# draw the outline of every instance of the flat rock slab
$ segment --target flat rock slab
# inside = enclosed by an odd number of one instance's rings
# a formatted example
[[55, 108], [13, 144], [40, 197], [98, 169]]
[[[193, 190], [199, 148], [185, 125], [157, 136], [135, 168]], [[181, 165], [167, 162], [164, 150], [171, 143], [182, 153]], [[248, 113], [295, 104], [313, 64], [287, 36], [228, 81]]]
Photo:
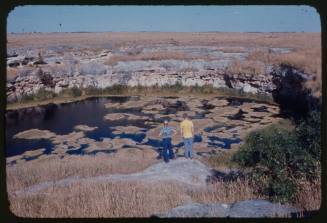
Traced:
[[166, 213], [157, 215], [158, 217], [167, 218], [197, 217], [219, 217], [242, 218], [256, 218], [279, 217], [287, 217], [291, 215], [291, 213], [296, 213], [297, 209], [288, 205], [283, 205], [276, 203], [272, 203], [268, 201], [264, 200], [245, 200], [230, 205], [221, 203], [202, 204], [196, 203], [189, 203], [185, 205], [179, 206], [170, 210]]
[[125, 180], [129, 179], [130, 180], [142, 180], [158, 182], [159, 181], [175, 181], [191, 185], [198, 186], [205, 186], [207, 178], [212, 175], [211, 170], [199, 161], [195, 160], [190, 160], [183, 158], [179, 158], [175, 160], [172, 160], [168, 163], [161, 162], [150, 167], [141, 172], [132, 174], [124, 175], [112, 175], [113, 179]]
[[38, 156], [43, 154], [45, 150], [45, 148], [39, 148], [41, 149], [36, 149], [27, 151], [22, 154], [22, 156], [26, 158], [31, 157]]
[[180, 183], [187, 186], [198, 187], [206, 186], [206, 179], [212, 175], [211, 170], [199, 161], [195, 160], [190, 160], [183, 158], [179, 158], [175, 160], [171, 160], [168, 164], [163, 162], [155, 164], [140, 172], [129, 174], [118, 174], [104, 175], [92, 177], [88, 177], [84, 178], [77, 176], [73, 176], [62, 179], [55, 182], [49, 181], [34, 185], [15, 192], [15, 195], [24, 196], [31, 194], [34, 194], [51, 186], [67, 186], [73, 183], [78, 182], [101, 182], [124, 181], [132, 181], [155, 182], [162, 181], [175, 182]]
[[143, 132], [147, 129], [136, 127], [138, 126], [117, 126], [113, 127], [115, 128], [112, 132], [112, 133], [117, 134], [123, 134], [121, 133], [130, 134], [138, 134], [145, 133]]
[[147, 116], [141, 116], [128, 113], [124, 113], [124, 114], [127, 118], [127, 120], [133, 121], [138, 120], [143, 121], [141, 120], [145, 121], [143, 120], [149, 120], [149, 117]]
[[14, 138], [25, 139], [48, 139], [52, 138], [56, 136], [56, 134], [47, 130], [31, 129], [29, 130], [25, 130], [27, 131], [20, 132], [14, 135]]
[[158, 215], [158, 217], [167, 218], [183, 218], [187, 217], [191, 218], [212, 217], [226, 217], [228, 213], [228, 205], [224, 204], [206, 204], [194, 203], [190, 203], [182, 206], [179, 206], [170, 210], [166, 213], [161, 215]]
[[297, 208], [291, 207], [287, 205], [276, 204], [265, 200], [248, 200], [239, 202], [232, 204], [228, 213], [228, 216], [238, 218], [238, 217], [242, 218], [247, 217], [256, 217], [260, 218], [265, 217], [286, 217], [291, 214], [289, 213], [293, 213], [297, 212]]
[[137, 143], [133, 140], [128, 138], [115, 138], [110, 141], [115, 149], [120, 148], [121, 148], [126, 145], [131, 146], [137, 145], [135, 144]]
[[124, 119], [125, 117], [125, 115], [120, 113], [110, 113], [106, 115], [105, 114], [104, 119], [107, 120], [112, 121]]
[[93, 131], [97, 129], [99, 127], [92, 127], [85, 125], [78, 125], [74, 127], [75, 130], [80, 131], [88, 132], [89, 131]]

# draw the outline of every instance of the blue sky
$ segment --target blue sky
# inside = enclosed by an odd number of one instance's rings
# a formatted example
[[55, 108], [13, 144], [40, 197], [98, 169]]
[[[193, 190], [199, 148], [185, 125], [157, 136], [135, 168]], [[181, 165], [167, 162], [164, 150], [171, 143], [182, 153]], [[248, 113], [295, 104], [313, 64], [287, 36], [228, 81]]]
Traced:
[[320, 17], [315, 8], [308, 6], [19, 6], [9, 13], [7, 20], [7, 32], [76, 32], [81, 31], [90, 32], [121, 31], [125, 32], [144, 31], [179, 32], [203, 32], [207, 31], [236, 32], [321, 32]]

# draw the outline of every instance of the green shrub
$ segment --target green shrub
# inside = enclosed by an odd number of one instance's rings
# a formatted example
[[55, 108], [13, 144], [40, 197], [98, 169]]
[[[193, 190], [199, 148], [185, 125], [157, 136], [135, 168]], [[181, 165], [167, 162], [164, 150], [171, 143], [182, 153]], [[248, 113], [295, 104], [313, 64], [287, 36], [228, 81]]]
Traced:
[[44, 84], [45, 86], [54, 87], [55, 85], [54, 81], [53, 83], [53, 78], [50, 73], [44, 72], [40, 67], [37, 72], [37, 75], [43, 85]]
[[300, 141], [304, 148], [307, 148], [307, 151], [317, 160], [319, 160], [321, 156], [321, 117], [321, 113], [317, 111], [311, 111], [308, 116], [306, 120], [302, 120], [298, 125], [296, 132], [298, 136]]
[[73, 86], [75, 87], [70, 88], [71, 94], [71, 96], [76, 97], [78, 97], [82, 95], [82, 93], [81, 89], [77, 88], [79, 87]]
[[118, 84], [116, 84], [110, 87], [106, 87], [103, 91], [104, 94], [122, 94], [127, 90], [127, 86]]
[[40, 89], [33, 97], [34, 100], [42, 100], [51, 99], [51, 98], [55, 97], [55, 93], [53, 91], [49, 91], [44, 88], [40, 88]]
[[259, 193], [269, 196], [273, 200], [284, 202], [294, 199], [296, 194], [299, 189], [296, 184], [295, 179], [302, 179], [313, 180], [318, 178], [320, 166], [319, 162], [320, 156], [320, 131], [314, 129], [314, 125], [317, 128], [320, 124], [319, 115], [313, 114], [307, 121], [303, 121], [298, 127], [296, 131], [290, 129], [277, 124], [268, 127], [264, 129], [252, 132], [246, 137], [245, 142], [240, 148], [238, 152], [233, 156], [232, 160], [242, 167], [249, 169], [248, 176], [254, 182], [257, 187]]
[[78, 97], [82, 95], [82, 90], [75, 86], [71, 88], [69, 88], [63, 89], [59, 94], [58, 96], [67, 97]]
[[30, 101], [34, 100], [34, 95], [30, 94], [29, 95], [25, 94], [23, 95], [22, 95], [21, 99], [18, 101], [22, 101], [20, 102], [25, 101]]
[[207, 94], [213, 93], [218, 90], [214, 88], [212, 84], [206, 84], [208, 85], [199, 86], [197, 83], [195, 86], [191, 86], [190, 89], [192, 93], [196, 93]]
[[85, 96], [86, 95], [97, 95], [102, 94], [102, 90], [98, 88], [94, 87], [88, 87], [83, 90]]
[[167, 90], [173, 92], [178, 92], [182, 90], [183, 90], [184, 87], [183, 86], [181, 82], [179, 81], [176, 82], [176, 83], [172, 85], [166, 84], [158, 88], [161, 90], [165, 90], [163, 91]]

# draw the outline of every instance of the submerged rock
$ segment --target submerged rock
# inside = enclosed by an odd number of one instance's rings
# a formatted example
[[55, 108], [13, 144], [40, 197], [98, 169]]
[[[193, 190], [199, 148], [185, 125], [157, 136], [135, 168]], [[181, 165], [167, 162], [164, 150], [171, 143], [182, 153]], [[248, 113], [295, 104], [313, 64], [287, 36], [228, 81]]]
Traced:
[[47, 130], [31, 129], [29, 130], [25, 130], [27, 131], [20, 132], [14, 135], [14, 138], [25, 139], [48, 139], [52, 138], [56, 136], [56, 134], [52, 132]]
[[125, 146], [132, 146], [136, 145], [136, 142], [133, 140], [126, 138], [115, 138], [110, 141], [115, 149], [124, 147]]
[[121, 133], [130, 134], [138, 134], [145, 133], [143, 132], [147, 129], [136, 127], [138, 126], [117, 126], [113, 127], [115, 128], [112, 132], [112, 133], [117, 134], [123, 134]]
[[111, 113], [106, 115], [105, 114], [104, 119], [107, 120], [112, 121], [124, 119], [125, 117], [125, 115], [120, 113]]
[[113, 151], [113, 152], [116, 151], [111, 148], [113, 148], [113, 144], [110, 139], [109, 139], [106, 138], [101, 141], [97, 141], [89, 144], [84, 150], [84, 152], [88, 153], [92, 153], [98, 151], [108, 151], [106, 152]]
[[28, 151], [27, 151], [22, 154], [24, 158], [26, 158], [38, 156], [43, 154], [45, 150], [45, 148], [39, 148], [41, 149], [36, 149]]
[[74, 127], [75, 130], [87, 132], [89, 131], [93, 131], [97, 129], [99, 127], [90, 127], [86, 125], [78, 125]]

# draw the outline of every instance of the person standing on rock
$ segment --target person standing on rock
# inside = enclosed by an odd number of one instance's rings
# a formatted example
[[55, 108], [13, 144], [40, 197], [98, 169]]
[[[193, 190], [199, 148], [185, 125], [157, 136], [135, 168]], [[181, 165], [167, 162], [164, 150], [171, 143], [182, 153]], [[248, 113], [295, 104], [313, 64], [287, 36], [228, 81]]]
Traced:
[[185, 153], [184, 152], [185, 158], [189, 158], [192, 159], [193, 157], [192, 147], [193, 143], [194, 130], [193, 123], [188, 117], [187, 113], [184, 113], [183, 115], [183, 119], [184, 119], [180, 124], [181, 135], [183, 139], [184, 143]]
[[174, 157], [175, 157], [172, 149], [172, 145], [171, 140], [172, 140], [172, 136], [176, 135], [177, 131], [171, 127], [168, 126], [168, 120], [165, 120], [164, 122], [164, 126], [161, 130], [159, 134], [159, 136], [163, 138], [162, 142], [163, 144], [163, 149], [162, 153], [164, 160], [166, 163], [169, 162], [169, 159], [174, 159]]

